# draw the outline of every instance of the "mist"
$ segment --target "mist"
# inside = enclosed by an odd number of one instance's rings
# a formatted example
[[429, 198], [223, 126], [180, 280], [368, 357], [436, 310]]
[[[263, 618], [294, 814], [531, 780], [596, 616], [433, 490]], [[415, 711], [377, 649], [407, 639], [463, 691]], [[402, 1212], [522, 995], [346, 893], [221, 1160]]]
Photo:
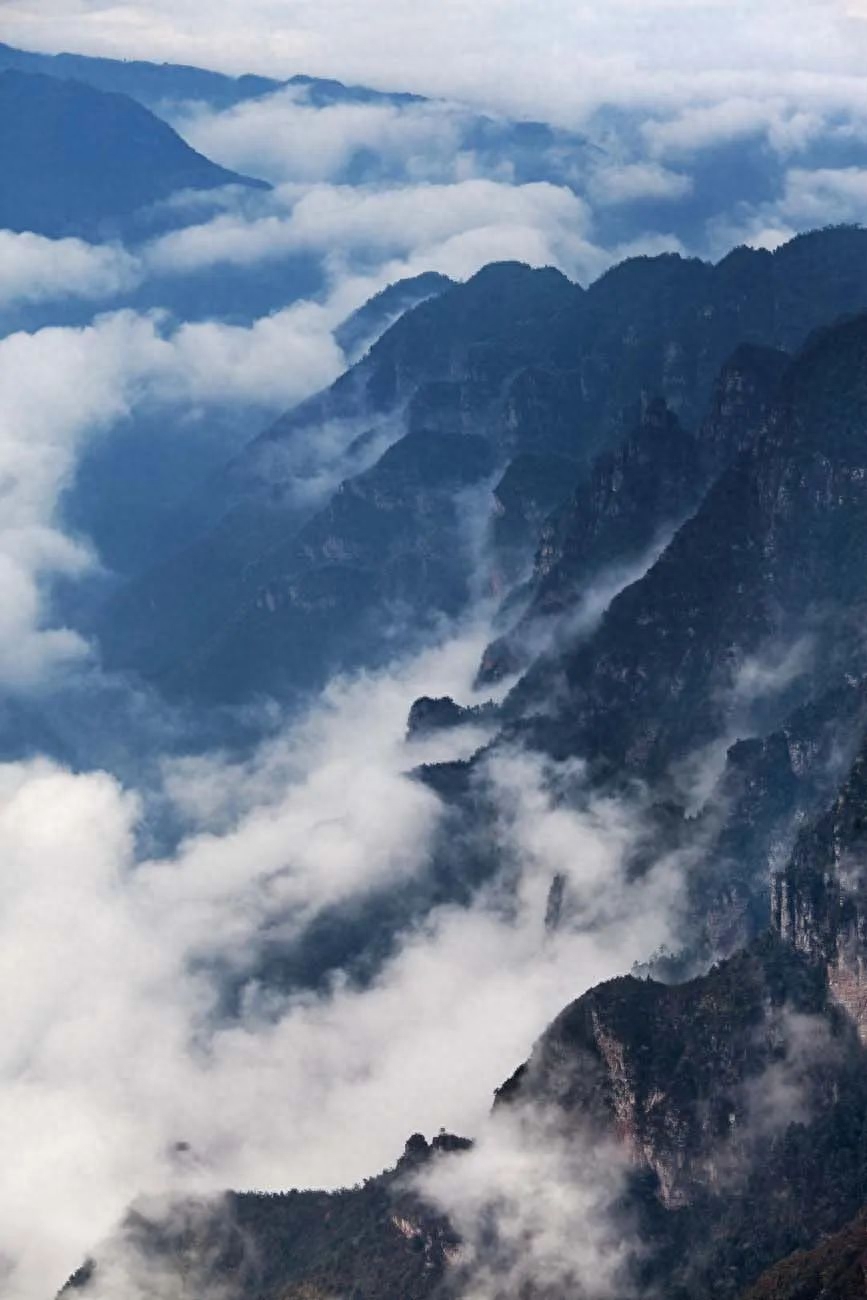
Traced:
[[[642, 824], [642, 808], [583, 794], [581, 766], [558, 774], [573, 792], [572, 807], [554, 803], [551, 772], [529, 755], [502, 753], [488, 761], [483, 779], [495, 806], [500, 867], [468, 906], [445, 905], [415, 919], [371, 981], [359, 984], [335, 970], [324, 988], [281, 991], [260, 982], [256, 961], [265, 944], [293, 942], [323, 910], [424, 873], [445, 813], [438, 797], [406, 772], [418, 763], [467, 756], [485, 737], [474, 728], [405, 746], [406, 711], [422, 689], [473, 701], [471, 683], [489, 625], [472, 621], [441, 644], [384, 672], [334, 682], [304, 717], [241, 763], [213, 755], [166, 762], [165, 793], [190, 829], [170, 859], [140, 859], [135, 849], [143, 798], [106, 773], [75, 774], [43, 760], [3, 767], [0, 835], [6, 867], [1, 952], [10, 1001], [0, 1067], [0, 1125], [8, 1158], [0, 1196], [3, 1256], [11, 1263], [4, 1294], [26, 1300], [57, 1288], [139, 1195], [213, 1195], [228, 1187], [343, 1186], [393, 1162], [411, 1131], [481, 1132], [494, 1088], [515, 1068], [535, 1036], [566, 1000], [671, 940], [677, 925], [678, 864], [662, 862], [639, 882], [628, 879], [627, 860]], [[570, 921], [554, 934], [545, 926], [547, 897], [555, 874], [569, 881]], [[223, 999], [227, 979], [242, 990], [234, 1014], [227, 1015]]]

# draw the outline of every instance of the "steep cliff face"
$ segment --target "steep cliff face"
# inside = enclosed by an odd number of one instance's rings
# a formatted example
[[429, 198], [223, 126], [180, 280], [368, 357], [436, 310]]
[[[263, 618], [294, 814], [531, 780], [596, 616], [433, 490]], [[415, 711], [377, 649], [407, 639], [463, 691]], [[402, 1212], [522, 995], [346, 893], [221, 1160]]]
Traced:
[[864, 675], [864, 646], [857, 629], [867, 593], [860, 543], [867, 520], [867, 480], [863, 433], [867, 420], [867, 319], [857, 318], [820, 334], [791, 365], [779, 401], [758, 438], [723, 474], [647, 575], [614, 600], [597, 633], [574, 651], [539, 663], [512, 694], [509, 707], [514, 717], [556, 695], [558, 715], [527, 723], [523, 733], [554, 754], [584, 753], [616, 769], [658, 774], [675, 760], [731, 729], [770, 730], [796, 707], [848, 675]]
[[862, 1041], [867, 1042], [867, 880], [864, 873], [867, 862], [867, 748], [862, 748], [834, 805], [821, 819], [802, 833], [787, 867], [774, 878], [773, 921], [784, 940], [826, 969], [830, 993], [856, 1024]]
[[864, 1059], [849, 1022], [828, 1004], [822, 971], [770, 936], [696, 980], [672, 987], [626, 977], [595, 988], [564, 1011], [543, 1035], [528, 1062], [498, 1092], [498, 1105], [560, 1107], [579, 1142], [591, 1134], [612, 1133], [625, 1146], [636, 1169], [634, 1204], [649, 1254], [636, 1266], [643, 1283], [678, 1297], [730, 1296], [784, 1252], [843, 1222], [858, 1207], [866, 1176]]
[[567, 497], [581, 471], [580, 462], [554, 454], [525, 453], [512, 459], [493, 492], [491, 542], [494, 555], [494, 585], [497, 592], [507, 592], [511, 584], [524, 578], [527, 559], [533, 552], [548, 517]]
[[688, 508], [696, 504], [701, 491], [696, 437], [686, 432], [661, 400], [649, 405], [639, 425], [617, 450], [597, 457], [587, 479], [583, 480], [563, 506], [553, 512], [541, 528], [530, 599], [516, 626], [485, 649], [478, 674], [480, 683], [498, 681], [526, 664], [540, 643], [555, 636], [557, 617], [575, 606], [591, 579], [602, 579], [608, 567], [635, 563], [665, 525], [679, 522]]
[[834, 798], [861, 743], [867, 723], [867, 682], [860, 680], [845, 681], [794, 712], [772, 733], [737, 741], [728, 749], [725, 765], [699, 816], [686, 820], [681, 842], [688, 836], [694, 847], [693, 864], [687, 876], [689, 911], [700, 957], [708, 960], [728, 955], [750, 942], [767, 927], [771, 906], [772, 883], [789, 859], [799, 834], [808, 822], [819, 816]]
[[541, 528], [530, 595], [525, 600], [526, 608], [515, 627], [491, 645], [484, 654], [479, 675], [482, 682], [495, 681], [525, 665], [541, 642], [556, 635], [557, 616], [573, 608], [594, 582], [601, 582], [617, 568], [625, 571], [638, 563], [696, 508], [710, 484], [757, 435], [777, 393], [788, 358], [782, 352], [743, 345], [725, 365], [715, 385], [709, 413], [697, 431], [685, 430], [661, 398], [648, 403], [637, 426], [618, 448], [600, 455], [568, 497], [554, 510]]
[[474, 569], [474, 535], [463, 516], [461, 492], [471, 490], [493, 471], [490, 445], [474, 435], [417, 432], [399, 439], [370, 470], [344, 483], [326, 507], [300, 529], [288, 543], [276, 546], [245, 571], [244, 600], [231, 622], [161, 680], [174, 693], [215, 701], [242, 700], [254, 691], [290, 698], [294, 692], [318, 685], [328, 673], [362, 662], [373, 664], [399, 647], [409, 648], [444, 615], [456, 616], [468, 602]]

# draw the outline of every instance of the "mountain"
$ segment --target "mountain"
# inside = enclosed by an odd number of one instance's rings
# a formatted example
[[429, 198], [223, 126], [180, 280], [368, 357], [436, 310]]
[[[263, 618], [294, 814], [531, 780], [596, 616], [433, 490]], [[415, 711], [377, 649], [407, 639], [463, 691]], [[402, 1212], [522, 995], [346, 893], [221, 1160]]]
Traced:
[[21, 50], [0, 42], [0, 68], [43, 75], [87, 84], [98, 90], [131, 96], [157, 113], [184, 102], [196, 102], [220, 110], [291, 87], [298, 90], [310, 102], [320, 107], [336, 103], [382, 103], [398, 105], [425, 102], [422, 96], [398, 92], [380, 92], [366, 87], [346, 85], [336, 80], [297, 74], [282, 80], [250, 74], [235, 77], [193, 66], [123, 59], [119, 60], [64, 52], [53, 54]]
[[[615, 789], [637, 777], [656, 799], [672, 794], [671, 766], [717, 735], [725, 739], [722, 768], [696, 812], [657, 802], [655, 831], [630, 866], [639, 875], [671, 845], [701, 850], [686, 859], [686, 898], [704, 926], [704, 965], [687, 979], [670, 963], [594, 987], [563, 1010], [496, 1095], [493, 1118], [546, 1116], [576, 1170], [600, 1152], [619, 1151], [625, 1173], [615, 1208], [631, 1293], [694, 1300], [773, 1294], [810, 1295], [817, 1271], [833, 1285], [856, 1285], [863, 1234], [858, 1215], [867, 1200], [867, 894], [862, 869], [867, 829], [867, 668], [863, 636], [867, 389], [867, 316], [858, 316], [819, 330], [789, 360], [750, 344], [722, 368], [696, 448], [666, 404], [651, 401], [627, 445], [647, 451], [641, 478], [687, 463], [670, 481], [698, 491], [705, 457], [718, 476], [650, 571], [615, 599], [595, 634], [534, 667], [501, 711], [506, 739], [543, 747], [557, 759], [590, 758], [589, 777]], [[265, 1300], [345, 1292], [361, 1298], [461, 1294], [473, 1262], [454, 1226], [426, 1199], [413, 1175], [427, 1160], [471, 1160], [465, 1143], [433, 1150], [416, 1136], [396, 1170], [343, 1193], [243, 1194], [197, 1212], [195, 1232], [183, 1203], [166, 1217], [134, 1211], [122, 1232], [136, 1251], [186, 1275], [202, 1261]], [[358, 529], [357, 548], [377, 537], [377, 556], [413, 556], [428, 522], [402, 516], [403, 502], [450, 502], [462, 466], [472, 479], [497, 439], [446, 425], [412, 428], [329, 506], [301, 531], [309, 554]], [[467, 828], [498, 858], [477, 782], [460, 833], [447, 821], [440, 856], [453, 875], [440, 881], [455, 899], [497, 870], [475, 856]], [[412, 731], [461, 723], [466, 713], [452, 701], [426, 699], [411, 714]], [[588, 480], [601, 486], [600, 528], [614, 546], [610, 460]], [[473, 288], [515, 293], [531, 272], [494, 268]], [[407, 339], [401, 330], [381, 358], [393, 385], [404, 382]], [[569, 924], [568, 889], [563, 883], [544, 920], [549, 928]], [[623, 541], [645, 517], [644, 498], [627, 492]], [[355, 922], [379, 946], [388, 930], [375, 906]], [[75, 1281], [80, 1290], [111, 1265], [111, 1245]], [[421, 331], [461, 285], [420, 309], [412, 329]], [[384, 536], [355, 511], [388, 503]], [[391, 925], [409, 926], [418, 912], [391, 897]], [[564, 1289], [530, 1281], [525, 1300], [551, 1300]], [[561, 295], [571, 311], [572, 287], [552, 278], [540, 299]], [[449, 334], [443, 344], [451, 358], [477, 345]], [[351, 970], [345, 931], [330, 959]], [[816, 1239], [839, 1232], [841, 1258]], [[563, 593], [565, 607], [581, 598], [581, 581]], [[278, 953], [264, 983], [281, 983]], [[495, 1202], [487, 1241], [498, 1243]], [[384, 372], [378, 362], [363, 373], [370, 383]], [[740, 713], [731, 702], [732, 683], [740, 683]], [[628, 483], [632, 453], [619, 464]]]
[[227, 185], [267, 188], [264, 184], [217, 166], [188, 146], [172, 128], [127, 96], [99, 91], [74, 81], [60, 80], [39, 74], [7, 70], [0, 73], [0, 172], [4, 179], [0, 201], [0, 226], [16, 231], [31, 230], [54, 238], [69, 235], [104, 238], [119, 233], [124, 221], [137, 211], [185, 189], [208, 190]]
[[[403, 91], [385, 91], [299, 73], [280, 79], [251, 75], [233, 77], [196, 67], [134, 60], [118, 60], [67, 53], [53, 55], [20, 50], [0, 43], [0, 68], [89, 85], [99, 91], [126, 94], [168, 121], [181, 120], [190, 108], [224, 112], [265, 96], [286, 95], [296, 104], [316, 110], [344, 107], [381, 108], [398, 114], [432, 110], [447, 120], [455, 139], [440, 162], [444, 179], [452, 177], [455, 155], [472, 155], [479, 174], [511, 175], [517, 183], [547, 182], [582, 188], [589, 165], [603, 153], [581, 135], [537, 121], [519, 121]], [[356, 185], [409, 178], [403, 162], [362, 141], [332, 179], [341, 183]]]
[[[660, 107], [655, 113], [606, 105], [591, 114], [579, 133], [538, 121], [521, 121], [456, 103], [403, 92], [388, 92], [298, 73], [279, 78], [248, 75], [233, 77], [194, 67], [92, 57], [71, 53], [48, 55], [0, 45], [0, 68], [86, 83], [98, 90], [127, 94], [180, 129], [181, 134], [203, 114], [230, 113], [273, 95], [311, 112], [357, 108], [383, 110], [413, 131], [418, 124], [425, 130], [425, 178], [447, 183], [455, 178], [455, 159], [472, 158], [473, 175], [524, 183], [546, 183], [566, 188], [583, 198], [606, 248], [645, 246], [648, 239], [678, 241], [680, 247], [715, 253], [720, 230], [738, 230], [782, 207], [786, 225], [799, 219], [791, 204], [792, 174], [822, 173], [845, 196], [847, 172], [867, 166], [867, 150], [856, 122], [843, 110], [788, 140], [786, 150], [759, 120], [733, 138], [704, 138], [699, 149], [673, 149], [662, 166], [649, 143], [658, 130], [678, 120]], [[333, 170], [332, 181], [349, 185], [416, 182], [415, 151], [409, 157], [382, 145], [381, 134], [374, 126]], [[443, 126], [442, 138], [434, 140], [429, 130], [433, 117]], [[808, 220], [815, 220], [815, 208], [805, 205]]]
[[611, 1134], [625, 1149], [636, 1175], [630, 1197], [648, 1253], [640, 1251], [635, 1266], [642, 1284], [674, 1298], [733, 1296], [767, 1264], [846, 1220], [859, 1207], [867, 1172], [864, 1058], [851, 1026], [829, 1003], [820, 968], [805, 962], [771, 935], [694, 981], [674, 986], [626, 977], [597, 987], [565, 1010], [543, 1035], [528, 1062], [497, 1093], [500, 1106], [554, 1107], [563, 1113], [574, 1141], [600, 1142]]
[[[412, 1136], [395, 1168], [366, 1181], [362, 1186], [334, 1194], [296, 1191], [278, 1195], [230, 1194], [216, 1206], [191, 1202], [178, 1205], [168, 1220], [157, 1209], [135, 1208], [122, 1227], [123, 1249], [142, 1265], [145, 1277], [159, 1260], [168, 1281], [175, 1277], [186, 1290], [192, 1283], [203, 1292], [222, 1287], [238, 1288], [260, 1300], [321, 1300], [338, 1293], [356, 1298], [399, 1295], [409, 1300], [424, 1300], [440, 1287], [457, 1255], [458, 1241], [446, 1220], [423, 1205], [409, 1186], [409, 1180], [432, 1161], [459, 1159], [470, 1143], [443, 1132], [428, 1143], [421, 1134]], [[76, 1273], [61, 1294], [80, 1291], [86, 1296], [93, 1283], [111, 1288], [111, 1265], [98, 1257]]]
[[280, 82], [270, 78], [248, 75], [237, 78], [198, 68], [165, 63], [159, 64], [136, 60], [118, 60], [67, 53], [53, 55], [20, 50], [0, 42], [0, 69], [41, 75], [88, 85], [99, 91], [129, 96], [157, 112], [165, 102], [189, 100], [205, 102], [216, 108], [223, 108], [271, 93], [280, 87]]
[[[646, 576], [614, 599], [597, 633], [583, 644], [537, 665], [514, 691], [509, 710], [517, 712], [558, 680], [562, 694], [557, 718], [538, 722], [537, 740], [553, 752], [584, 752], [621, 769], [655, 773], [725, 730], [727, 720], [748, 704], [771, 718], [781, 718], [797, 702], [847, 673], [861, 675], [865, 666], [856, 628], [865, 595], [858, 540], [864, 526], [861, 423], [867, 416], [867, 394], [863, 380], [867, 343], [867, 320], [863, 316], [817, 334], [789, 367], [780, 399], [753, 441], [711, 488], [695, 515], [679, 531]], [[749, 679], [763, 664], [767, 680]]]
[[583, 591], [611, 571], [637, 564], [698, 505], [705, 490], [736, 455], [759, 426], [774, 394], [786, 362], [785, 353], [744, 345], [726, 363], [714, 388], [710, 414], [695, 432], [684, 429], [662, 399], [650, 400], [636, 427], [618, 447], [597, 457], [569, 498], [536, 525], [540, 539], [530, 597], [518, 624], [485, 651], [479, 674], [480, 682], [495, 681], [525, 666], [535, 646], [556, 634], [557, 616], [572, 607]]
[[[171, 691], [235, 700], [258, 690], [289, 695], [322, 681], [326, 668], [375, 661], [462, 604], [465, 592], [467, 532], [477, 534], [489, 509], [454, 494], [500, 480], [500, 500], [538, 499], [535, 520], [591, 473], [591, 495], [619, 482], [622, 467], [634, 461], [634, 505], [622, 517], [615, 512], [588, 564], [635, 559], [635, 548], [693, 507], [713, 470], [747, 433], [726, 431], [725, 403], [733, 403], [732, 426], [753, 400], [757, 416], [780, 363], [761, 349], [794, 349], [818, 326], [867, 304], [866, 233], [847, 228], [804, 236], [772, 254], [741, 249], [715, 266], [671, 256], [629, 260], [584, 291], [553, 270], [534, 271], [511, 263], [490, 267], [407, 312], [334, 386], [277, 422], [207, 486], [209, 508], [223, 515], [210, 534], [121, 589], [96, 624], [106, 663], [160, 679]], [[666, 472], [685, 476], [651, 500], [641, 483], [644, 463], [637, 444], [654, 438], [655, 401], [665, 402], [670, 452]], [[491, 583], [511, 581], [533, 552], [532, 523], [510, 534], [520, 542], [507, 559], [492, 560]], [[720, 382], [720, 369], [746, 342], [757, 378], [746, 378], [745, 363]], [[412, 515], [419, 521], [418, 551], [412, 559], [401, 539]], [[712, 402], [723, 405], [697, 435]], [[590, 469], [596, 456], [611, 451], [615, 458]], [[340, 610], [343, 591], [352, 599], [344, 622]]]
[[770, 1268], [744, 1296], [744, 1300], [862, 1300], [867, 1294], [867, 1211], [862, 1211], [851, 1223], [810, 1250], [798, 1251]]
[[[327, 667], [355, 663], [366, 645], [369, 663], [398, 644], [387, 632], [414, 618], [427, 625], [444, 611], [457, 612], [467, 597], [467, 550], [474, 538], [461, 513], [461, 492], [484, 483], [504, 457], [496, 434], [502, 391], [516, 371], [539, 356], [547, 328], [578, 290], [556, 271], [535, 272], [515, 264], [488, 268], [465, 285], [452, 287], [406, 314], [331, 389], [299, 407], [258, 437], [207, 490], [210, 501], [222, 502], [226, 514], [211, 533], [119, 592], [99, 619], [98, 630], [106, 662], [118, 668], [139, 667], [177, 689], [215, 698], [264, 689], [288, 694], [321, 681]], [[465, 390], [448, 376], [468, 376]]]
[[[619, 1144], [632, 1168], [617, 1211], [629, 1227], [629, 1294], [665, 1294], [675, 1300], [736, 1296], [773, 1261], [845, 1222], [859, 1207], [867, 1175], [867, 1095], [863, 1051], [846, 1020], [828, 1001], [821, 972], [773, 936], [688, 984], [670, 986], [627, 977], [598, 987], [564, 1010], [539, 1040], [529, 1060], [497, 1091], [495, 1112], [559, 1115], [560, 1142], [588, 1160], [594, 1144]], [[462, 1295], [464, 1253], [460, 1236], [415, 1186], [412, 1178], [431, 1160], [460, 1160], [470, 1144], [446, 1137], [429, 1144], [416, 1135], [395, 1170], [345, 1192], [235, 1195], [211, 1205], [131, 1212], [116, 1242], [108, 1244], [72, 1282], [86, 1295], [92, 1280], [108, 1282], [119, 1243], [147, 1269], [196, 1278], [199, 1286], [232, 1283], [265, 1300], [347, 1293], [361, 1300]], [[527, 1300], [550, 1300], [563, 1292], [530, 1285]], [[492, 1203], [489, 1250], [496, 1251], [496, 1202]]]
[[[544, 122], [515, 120], [462, 105], [403, 92], [387, 92], [298, 73], [278, 78], [249, 75], [234, 77], [195, 67], [90, 57], [72, 53], [49, 55], [0, 45], [0, 68], [76, 80], [100, 90], [127, 94], [184, 130], [190, 112], [225, 113], [269, 96], [285, 96], [298, 105], [314, 111], [358, 107], [382, 109], [411, 121], [437, 115], [450, 139], [447, 148], [428, 147], [425, 158], [426, 175], [446, 182], [454, 179], [454, 159], [472, 156], [474, 173], [498, 179], [507, 176], [520, 184], [542, 182], [569, 188], [588, 204], [608, 248], [627, 247], [651, 235], [679, 241], [686, 248], [706, 250], [710, 233], [721, 228], [740, 229], [746, 215], [787, 203], [791, 170], [840, 174], [867, 166], [867, 150], [855, 123], [843, 111], [790, 140], [784, 151], [759, 123], [732, 139], [705, 139], [699, 150], [674, 151], [663, 168], [649, 149], [648, 137], [672, 120], [667, 113], [604, 106], [589, 117], [580, 134]], [[414, 180], [413, 162], [382, 149], [375, 130], [336, 169], [335, 182], [352, 185]]]
[[355, 362], [363, 355], [367, 348], [406, 312], [426, 301], [438, 296], [455, 283], [447, 277], [434, 272], [427, 272], [391, 284], [350, 315], [336, 330], [335, 338], [351, 363]]

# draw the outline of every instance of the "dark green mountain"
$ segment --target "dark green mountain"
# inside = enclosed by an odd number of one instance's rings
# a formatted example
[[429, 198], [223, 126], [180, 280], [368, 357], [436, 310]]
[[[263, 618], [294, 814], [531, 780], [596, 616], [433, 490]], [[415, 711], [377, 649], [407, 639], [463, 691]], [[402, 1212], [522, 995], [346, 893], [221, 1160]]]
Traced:
[[744, 1296], [744, 1300], [862, 1300], [867, 1294], [867, 1211], [862, 1211], [851, 1223], [810, 1250], [797, 1251], [765, 1272], [759, 1280]]

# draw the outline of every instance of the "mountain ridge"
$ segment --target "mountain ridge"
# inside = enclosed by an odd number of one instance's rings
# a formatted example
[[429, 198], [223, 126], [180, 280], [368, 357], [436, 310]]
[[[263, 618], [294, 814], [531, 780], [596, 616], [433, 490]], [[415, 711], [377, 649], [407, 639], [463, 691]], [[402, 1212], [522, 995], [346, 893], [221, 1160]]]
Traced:
[[128, 96], [95, 90], [83, 84], [15, 70], [0, 70], [0, 172], [5, 178], [0, 204], [0, 226], [16, 231], [32, 231], [47, 236], [116, 237], [133, 214], [184, 189], [208, 190], [231, 184], [256, 189], [270, 189], [266, 183], [245, 177], [214, 164], [187, 145], [171, 127]]

